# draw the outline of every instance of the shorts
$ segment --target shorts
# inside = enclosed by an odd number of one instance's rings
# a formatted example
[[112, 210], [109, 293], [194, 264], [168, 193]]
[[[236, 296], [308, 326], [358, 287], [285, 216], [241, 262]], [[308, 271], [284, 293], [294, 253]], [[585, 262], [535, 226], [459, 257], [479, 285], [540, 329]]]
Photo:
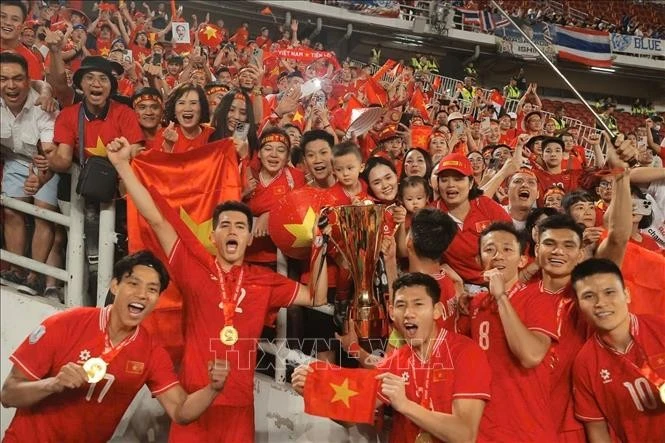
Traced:
[[57, 191], [59, 179], [59, 175], [54, 175], [48, 182], [44, 184], [34, 196], [28, 196], [24, 191], [24, 184], [28, 176], [29, 162], [13, 159], [4, 162], [2, 181], [2, 193], [9, 197], [18, 198], [32, 198], [48, 204], [57, 207]]

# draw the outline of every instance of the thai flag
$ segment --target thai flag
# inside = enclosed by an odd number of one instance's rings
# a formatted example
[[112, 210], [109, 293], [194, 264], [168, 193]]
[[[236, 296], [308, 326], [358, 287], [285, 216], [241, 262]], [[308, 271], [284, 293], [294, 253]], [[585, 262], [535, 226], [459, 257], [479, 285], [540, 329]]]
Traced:
[[489, 11], [481, 11], [480, 21], [481, 30], [485, 32], [489, 32], [494, 30], [495, 28], [495, 23], [491, 12]]
[[480, 11], [476, 10], [464, 9], [460, 8], [456, 8], [458, 12], [462, 14], [462, 20], [463, 24], [470, 25], [480, 25], [481, 23], [480, 15]]
[[612, 57], [609, 37], [609, 33], [600, 31], [571, 27], [563, 27], [557, 26], [555, 40], [559, 58], [583, 64], [588, 66], [601, 67], [612, 67]]
[[510, 25], [510, 22], [506, 18], [499, 14], [495, 14], [494, 17], [495, 29], [500, 29], [506, 27]]

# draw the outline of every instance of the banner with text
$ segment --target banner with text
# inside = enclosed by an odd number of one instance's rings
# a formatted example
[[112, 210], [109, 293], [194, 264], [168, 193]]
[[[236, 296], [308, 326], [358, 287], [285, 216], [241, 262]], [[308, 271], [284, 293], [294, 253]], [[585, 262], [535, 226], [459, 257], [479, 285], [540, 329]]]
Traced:
[[[510, 26], [506, 26], [495, 30], [495, 35], [497, 39], [498, 52], [512, 55], [521, 58], [538, 58], [539, 54], [522, 36], [519, 31]], [[515, 21], [520, 27], [550, 59], [554, 59], [556, 54], [556, 49], [554, 45], [550, 27], [547, 24], [540, 22], [531, 23], [526, 20], [515, 19]]]
[[665, 40], [655, 39], [630, 35], [616, 34], [610, 34], [611, 49], [613, 53], [623, 53], [633, 55], [641, 55], [665, 57]]

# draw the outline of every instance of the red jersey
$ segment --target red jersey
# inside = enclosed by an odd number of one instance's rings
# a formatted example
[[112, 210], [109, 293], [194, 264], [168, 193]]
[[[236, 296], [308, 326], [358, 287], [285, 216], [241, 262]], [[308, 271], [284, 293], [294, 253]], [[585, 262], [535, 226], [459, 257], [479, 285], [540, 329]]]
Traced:
[[[279, 171], [276, 176], [269, 181], [265, 181], [259, 172], [258, 177], [258, 182], [247, 203], [255, 217], [270, 211], [275, 208], [279, 200], [291, 190], [301, 187], [305, 185], [305, 177], [302, 171], [294, 167], [286, 166]], [[254, 237], [252, 244], [248, 247], [246, 255], [247, 261], [261, 263], [270, 263], [276, 261], [276, 247], [269, 236], [263, 237]]]
[[132, 51], [132, 56], [134, 61], [139, 63], [143, 66], [145, 59], [151, 55], [152, 51], [150, 48], [142, 47], [135, 43], [130, 43], [128, 49]]
[[[239, 334], [239, 340], [233, 345], [223, 345], [219, 339], [220, 331], [225, 323], [220, 285], [220, 279], [213, 257], [208, 254], [200, 244], [186, 245], [179, 238], [170, 253], [168, 262], [170, 273], [183, 295], [184, 350], [180, 380], [186, 392], [193, 392], [209, 384], [206, 362], [215, 358], [228, 359], [231, 369], [223, 389], [212, 405], [197, 422], [185, 426], [171, 425], [170, 441], [189, 441], [192, 431], [203, 437], [218, 435], [221, 428], [233, 426], [223, 415], [219, 415], [215, 406], [244, 407], [253, 408], [253, 387], [257, 340], [261, 334], [266, 314], [271, 310], [292, 304], [299, 290], [300, 284], [266, 268], [245, 264], [233, 267], [230, 271], [224, 273], [226, 291], [229, 297], [239, 292], [233, 323]], [[210, 437], [201, 441], [213, 441]], [[237, 425], [247, 427], [245, 422]], [[190, 248], [201, 248], [193, 252]], [[253, 420], [253, 413], [248, 418]], [[254, 437], [249, 436], [246, 441]]]
[[[66, 389], [62, 392], [51, 394], [30, 408], [18, 408], [15, 415], [6, 432], [3, 442], [50, 441], [106, 441], [111, 438], [117, 425], [137, 392], [146, 384], [154, 396], [162, 394], [178, 383], [171, 360], [166, 352], [143, 327], [139, 326], [126, 344], [109, 364], [103, 380], [97, 383], [85, 385], [77, 389]], [[41, 380], [58, 375], [61, 367], [70, 362], [82, 364], [90, 358], [100, 356], [104, 350], [104, 340], [111, 307], [102, 308], [74, 308], [49, 317], [28, 337], [9, 358], [29, 380]]]
[[[472, 300], [470, 312], [471, 336], [486, 353], [492, 372], [492, 392], [496, 394], [486, 408], [480, 426], [479, 441], [556, 441], [556, 427], [551, 419], [550, 406], [550, 376], [551, 368], [546, 358], [537, 367], [528, 369], [523, 367], [510, 350], [496, 302], [491, 294], [484, 292], [476, 295]], [[512, 306], [525, 326], [530, 330], [545, 334], [554, 341], [558, 340], [556, 314], [550, 301], [540, 293], [537, 286], [517, 284], [509, 291], [508, 296]]]
[[373, 199], [369, 196], [367, 183], [363, 180], [359, 178], [359, 182], [361, 186], [361, 190], [355, 195], [349, 195], [342, 185], [341, 183], [337, 182], [332, 186], [326, 190], [332, 197], [335, 201], [337, 205], [348, 205], [352, 204], [354, 199], [358, 199], [362, 201], [367, 200], [371, 200]]
[[665, 441], [665, 404], [660, 400], [658, 390], [640, 369], [648, 359], [648, 365], [661, 379], [665, 376], [665, 318], [659, 316], [631, 314], [631, 333], [633, 340], [623, 355], [605, 344], [597, 333], [587, 341], [575, 359], [573, 373], [575, 412], [577, 418], [585, 422], [606, 421], [620, 441], [643, 442]]
[[[109, 107], [105, 118], [90, 120], [86, 118], [84, 126], [85, 131], [84, 154], [85, 158], [95, 155], [106, 156], [105, 146], [117, 137], [123, 136], [132, 144], [138, 144], [144, 140], [144, 136], [135, 113], [131, 108], [110, 99]], [[63, 143], [72, 147], [74, 152], [74, 158], [78, 159], [79, 154], [78, 139], [79, 132], [78, 118], [81, 102], [67, 107], [62, 110], [56, 119], [54, 133], [54, 143]]]
[[579, 187], [579, 180], [584, 170], [577, 170], [573, 169], [569, 170], [562, 170], [562, 172], [557, 174], [553, 174], [546, 171], [537, 165], [534, 165], [533, 172], [536, 176], [538, 180], [539, 194], [540, 196], [538, 202], [539, 206], [544, 205], [544, 196], [546, 191], [553, 186], [557, 185], [563, 188], [566, 193], [567, 193]]
[[4, 48], [0, 47], [0, 52], [14, 52], [21, 55], [26, 59], [28, 66], [28, 75], [31, 80], [39, 80], [43, 79], [44, 69], [44, 65], [40, 59], [28, 48], [19, 42], [15, 48]]
[[646, 234], [642, 234], [642, 238], [640, 242], [631, 237], [629, 241], [634, 244], [639, 246], [645, 249], [659, 253], [663, 253], [663, 249], [661, 249], [659, 245], [653, 238]]
[[[419, 404], [423, 401], [425, 381], [430, 376], [430, 392], [424, 394], [430, 401], [426, 407], [434, 411], [451, 414], [453, 399], [473, 399], [490, 400], [490, 386], [492, 374], [485, 355], [470, 339], [447, 330], [440, 329], [429, 360], [425, 362], [421, 361], [418, 355], [407, 345], [402, 346], [381, 363], [377, 369], [395, 374], [407, 380], [405, 388], [407, 398]], [[421, 429], [411, 421], [399, 413], [395, 413], [390, 438], [390, 443], [413, 443]], [[379, 392], [379, 398], [387, 403], [387, 399]]]
[[456, 294], [453, 280], [446, 274], [442, 272], [431, 276], [436, 279], [440, 288], [440, 302], [443, 308], [443, 314], [439, 326], [451, 331], [454, 331], [454, 324], [457, 311]]
[[[481, 266], [476, 260], [478, 253], [478, 242], [481, 232], [492, 223], [498, 221], [512, 222], [510, 215], [497, 203], [483, 195], [469, 201], [470, 210], [462, 223], [453, 217], [458, 225], [462, 225], [449, 246], [443, 255], [444, 262], [449, 264], [461, 277], [464, 281], [476, 284], [484, 284]], [[438, 199], [433, 206], [447, 213], [449, 212], [447, 207], [443, 201]]]
[[[209, 138], [215, 130], [211, 126], [203, 125], [199, 125], [201, 132], [199, 135], [192, 139], [185, 136], [179, 124], [175, 124], [174, 127], [178, 135], [178, 139], [174, 145], [172, 153], [181, 153], [204, 146], [209, 143]], [[155, 147], [160, 150], [163, 150], [163, 145], [164, 141], [163, 132], [165, 128], [160, 128], [157, 133], [152, 144]]]

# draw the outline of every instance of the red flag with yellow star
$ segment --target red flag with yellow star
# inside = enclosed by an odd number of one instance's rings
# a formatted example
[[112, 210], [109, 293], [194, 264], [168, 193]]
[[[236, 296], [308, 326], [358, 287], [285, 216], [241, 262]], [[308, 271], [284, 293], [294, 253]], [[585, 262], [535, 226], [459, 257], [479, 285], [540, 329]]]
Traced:
[[428, 140], [433, 128], [431, 126], [423, 125], [415, 125], [410, 127], [411, 139], [411, 146], [420, 148], [428, 150]]
[[[183, 153], [167, 153], [155, 150], [146, 151], [132, 161], [132, 166], [139, 179], [150, 190], [154, 197], [170, 207], [173, 213], [180, 217], [181, 224], [188, 227], [191, 235], [186, 236], [179, 234], [183, 242], [193, 242], [198, 241], [204, 245], [209, 253], [214, 254], [214, 248], [210, 241], [209, 235], [212, 231], [212, 213], [215, 206], [224, 200], [240, 200], [241, 184], [235, 147], [231, 139], [223, 139]], [[174, 360], [178, 362], [183, 343], [181, 327], [181, 316], [182, 298], [175, 284], [170, 284], [166, 291], [161, 295], [154, 311], [143, 324], [158, 338]], [[127, 226], [129, 242], [129, 250], [133, 252], [142, 249], [150, 249], [165, 263], [167, 258], [150, 226], [139, 214], [130, 197], [127, 197]]]
[[222, 29], [215, 25], [211, 24], [207, 24], [198, 31], [199, 42], [203, 45], [210, 47], [217, 47], [222, 41], [224, 33]]
[[372, 424], [374, 420], [374, 413], [378, 387], [378, 381], [375, 377], [380, 373], [376, 370], [343, 368], [326, 362], [318, 361], [309, 365], [314, 371], [308, 374], [304, 388], [305, 412], [311, 415], [322, 416], [341, 421]]

